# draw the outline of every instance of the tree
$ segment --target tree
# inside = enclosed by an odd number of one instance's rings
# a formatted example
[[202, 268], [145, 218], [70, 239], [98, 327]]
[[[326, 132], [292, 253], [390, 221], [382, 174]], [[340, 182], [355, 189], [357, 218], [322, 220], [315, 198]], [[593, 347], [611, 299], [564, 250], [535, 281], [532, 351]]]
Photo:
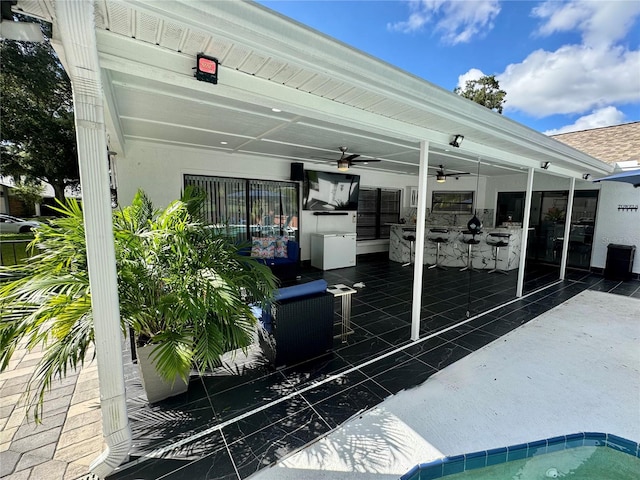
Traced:
[[454, 93], [471, 100], [501, 114], [503, 110], [503, 105], [505, 101], [506, 92], [500, 89], [499, 83], [494, 74], [489, 76], [484, 76], [476, 80], [467, 80], [464, 90], [459, 87], [454, 88]]
[[42, 203], [44, 190], [44, 187], [41, 182], [33, 181], [24, 181], [26, 182], [16, 183], [13, 189], [14, 194], [31, 209], [36, 204]]
[[[63, 201], [66, 186], [78, 187], [79, 181], [79, 170], [77, 157], [71, 84], [68, 76], [48, 40], [43, 43], [26, 42], [3, 39], [0, 43], [0, 89], [3, 93], [0, 108], [0, 129], [2, 136], [0, 147], [3, 174], [12, 176], [18, 183], [24, 179], [28, 181], [39, 180], [51, 184], [54, 189], [56, 198]], [[41, 22], [46, 37], [51, 26]], [[27, 17], [20, 17], [20, 21], [26, 21]]]

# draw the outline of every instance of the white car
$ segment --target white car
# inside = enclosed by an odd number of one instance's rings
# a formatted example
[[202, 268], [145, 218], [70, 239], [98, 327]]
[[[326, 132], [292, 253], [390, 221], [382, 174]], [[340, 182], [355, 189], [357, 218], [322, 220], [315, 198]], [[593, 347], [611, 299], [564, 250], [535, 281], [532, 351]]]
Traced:
[[37, 221], [23, 219], [4, 214], [0, 214], [0, 233], [26, 233], [30, 232], [35, 228], [41, 225], [41, 223]]

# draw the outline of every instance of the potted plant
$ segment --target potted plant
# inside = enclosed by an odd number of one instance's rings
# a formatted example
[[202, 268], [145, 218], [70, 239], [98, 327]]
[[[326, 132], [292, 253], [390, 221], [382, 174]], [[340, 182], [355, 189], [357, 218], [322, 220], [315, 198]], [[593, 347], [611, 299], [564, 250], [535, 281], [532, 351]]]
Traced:
[[565, 211], [557, 207], [550, 207], [545, 215], [545, 220], [547, 220], [556, 223], [565, 221]]
[[[255, 322], [249, 303], [249, 299], [266, 300], [271, 299], [277, 283], [270, 270], [249, 257], [238, 255], [239, 246], [198, 220], [196, 214], [204, 198], [187, 189], [182, 200], [174, 201], [164, 209], [155, 211], [145, 194], [139, 191], [131, 205], [114, 213], [114, 233], [122, 330], [125, 335], [130, 329], [135, 333], [139, 359], [150, 359], [157, 372], [156, 380], [144, 379], [145, 388], [158, 383], [175, 388], [177, 379], [185, 386], [192, 369], [201, 370], [215, 366], [224, 352], [248, 346], [252, 341]], [[45, 353], [25, 393], [27, 402], [38, 421], [45, 392], [55, 378], [64, 376], [67, 370], [83, 363], [86, 353], [94, 341], [82, 211], [74, 200], [57, 209], [64, 217], [39, 228], [31, 245], [35, 252], [30, 262], [2, 269], [17, 278], [0, 286], [0, 370], [6, 369], [16, 344], [25, 339], [30, 347], [43, 345]], [[162, 397], [149, 393], [150, 402]]]

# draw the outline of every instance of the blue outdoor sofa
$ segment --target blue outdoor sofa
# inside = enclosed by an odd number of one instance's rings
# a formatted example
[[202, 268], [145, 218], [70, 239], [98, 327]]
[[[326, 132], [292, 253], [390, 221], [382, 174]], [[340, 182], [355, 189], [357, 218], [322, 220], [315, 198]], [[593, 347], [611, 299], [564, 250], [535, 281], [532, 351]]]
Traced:
[[305, 283], [279, 289], [272, 304], [260, 310], [256, 315], [259, 319], [261, 326], [259, 330], [259, 341], [265, 355], [276, 368], [301, 362], [325, 354], [333, 348], [334, 298], [332, 294], [326, 292], [327, 284], [326, 280], [317, 280]]
[[281, 280], [288, 280], [295, 279], [300, 274], [299, 253], [299, 246], [298, 242], [289, 239], [287, 248], [288, 252], [287, 258], [270, 258], [260, 259], [258, 260], [270, 267], [273, 273]]
[[[300, 264], [299, 260], [300, 250], [298, 242], [289, 239], [287, 243], [287, 258], [260, 258], [254, 257], [258, 261], [269, 267], [277, 278], [281, 281], [287, 281], [296, 279], [300, 274]], [[251, 256], [251, 247], [241, 249], [240, 253], [247, 256]]]

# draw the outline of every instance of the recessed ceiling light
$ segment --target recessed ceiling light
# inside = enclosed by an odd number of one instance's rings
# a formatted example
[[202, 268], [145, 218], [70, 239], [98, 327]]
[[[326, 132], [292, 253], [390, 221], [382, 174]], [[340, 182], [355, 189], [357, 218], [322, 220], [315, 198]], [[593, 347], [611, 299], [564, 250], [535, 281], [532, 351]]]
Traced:
[[229, 143], [226, 141], [221, 141], [220, 144], [222, 145], [226, 145]]
[[282, 111], [281, 109], [276, 108], [272, 108], [272, 112], [278, 113]]

